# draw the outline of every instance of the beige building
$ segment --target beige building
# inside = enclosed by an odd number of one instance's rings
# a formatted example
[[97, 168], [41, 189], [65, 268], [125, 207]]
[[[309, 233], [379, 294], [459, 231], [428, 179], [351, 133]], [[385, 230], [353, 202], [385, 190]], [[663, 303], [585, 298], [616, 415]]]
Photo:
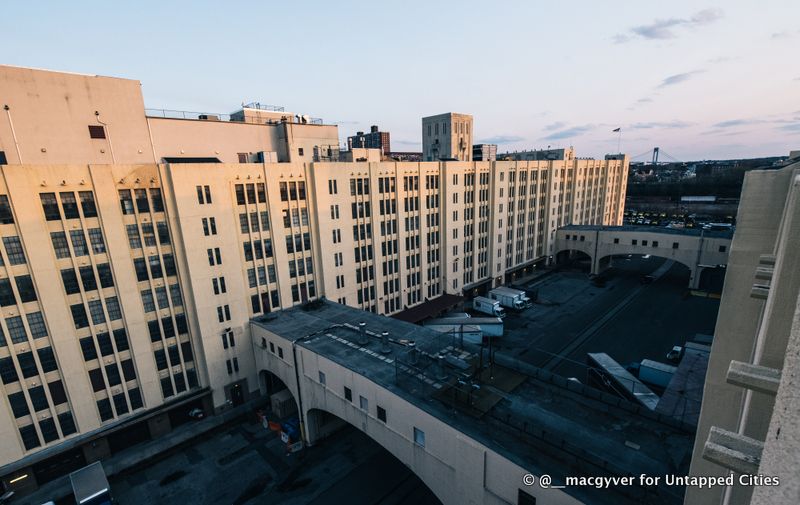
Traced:
[[145, 111], [138, 81], [0, 66], [5, 111], [0, 112], [0, 149], [8, 163], [0, 167], [0, 230], [3, 242], [0, 271], [0, 327], [4, 333], [0, 353], [4, 399], [0, 408], [0, 477], [6, 482], [27, 474], [11, 486], [20, 491], [55, 478], [48, 470], [61, 457], [85, 464], [120, 450], [129, 440], [153, 438], [171, 429], [171, 415], [183, 416], [191, 405], [219, 411], [260, 393], [248, 321], [253, 317], [322, 297], [381, 314], [394, 314], [444, 294], [469, 293], [484, 286], [500, 284], [553, 255], [555, 228], [568, 224], [620, 224], [629, 160], [546, 160], [527, 162], [326, 162], [338, 148], [338, 128], [254, 104], [229, 115]]
[[423, 160], [428, 161], [449, 160], [472, 161], [473, 118], [470, 114], [446, 113], [422, 118], [422, 138]]
[[[800, 254], [800, 163], [795, 163], [776, 170], [750, 171], [746, 174], [739, 207], [737, 228], [732, 242], [724, 287], [706, 379], [701, 412], [690, 472], [694, 475], [728, 476], [733, 472], [735, 485], [706, 488], [688, 487], [685, 501], [686, 505], [715, 504], [794, 504], [800, 502], [800, 484], [797, 479], [797, 470], [800, 463], [800, 427], [798, 423], [800, 362]], [[740, 485], [741, 475], [760, 475], [779, 479], [780, 485]]]

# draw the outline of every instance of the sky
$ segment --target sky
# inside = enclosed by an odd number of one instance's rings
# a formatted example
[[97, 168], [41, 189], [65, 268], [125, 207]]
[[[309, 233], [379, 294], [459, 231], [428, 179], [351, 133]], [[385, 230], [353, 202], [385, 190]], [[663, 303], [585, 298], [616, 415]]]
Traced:
[[392, 151], [420, 150], [422, 117], [450, 111], [474, 115], [474, 141], [498, 144], [498, 152], [574, 145], [577, 156], [600, 157], [619, 148], [637, 159], [648, 159], [654, 145], [670, 157], [681, 161], [787, 155], [790, 149], [800, 149], [800, 4], [797, 0], [727, 1], [470, 1], [253, 1], [65, 2], [5, 1], [0, 64], [132, 78], [142, 82], [145, 107], [229, 114], [247, 101], [279, 105], [297, 114], [307, 114], [338, 124], [341, 140], [374, 124], [391, 133]]

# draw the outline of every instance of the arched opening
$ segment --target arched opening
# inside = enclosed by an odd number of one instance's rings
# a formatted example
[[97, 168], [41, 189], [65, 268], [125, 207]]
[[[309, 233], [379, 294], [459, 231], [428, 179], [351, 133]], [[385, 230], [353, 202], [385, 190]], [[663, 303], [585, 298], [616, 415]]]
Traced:
[[705, 291], [711, 293], [721, 293], [724, 285], [724, 281], [727, 270], [726, 265], [719, 265], [721, 266], [709, 267], [703, 267], [699, 274], [698, 290]]
[[277, 420], [286, 420], [296, 416], [299, 411], [296, 399], [291, 391], [281, 379], [273, 373], [267, 370], [261, 370], [259, 373], [259, 385], [261, 394], [270, 399], [268, 404], [271, 412]]
[[590, 272], [592, 265], [592, 258], [585, 252], [578, 250], [570, 250], [568, 249], [557, 252], [555, 256], [555, 262], [560, 270], [568, 270], [586, 272], [586, 273]]
[[689, 286], [692, 273], [690, 267], [680, 262], [669, 258], [648, 254], [624, 254], [620, 255], [612, 255], [599, 258], [597, 275], [606, 279], [617, 278], [628, 278], [637, 279], [640, 284], [648, 284], [657, 281], [662, 284], [667, 284], [684, 292]]
[[441, 505], [441, 502], [426, 484], [407, 466], [380, 444], [364, 432], [365, 426], [357, 427], [329, 412], [319, 409], [309, 409], [306, 415], [307, 429], [317, 434], [316, 442], [309, 450], [317, 450], [331, 444], [339, 444], [343, 442], [353, 448], [343, 447], [343, 451], [357, 450], [364, 461], [336, 485], [325, 491], [325, 503], [357, 503], [411, 505]]

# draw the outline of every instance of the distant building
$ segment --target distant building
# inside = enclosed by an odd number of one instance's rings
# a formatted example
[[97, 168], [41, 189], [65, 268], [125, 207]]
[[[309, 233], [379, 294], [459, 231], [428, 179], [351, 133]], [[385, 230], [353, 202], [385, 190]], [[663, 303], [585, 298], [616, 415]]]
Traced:
[[347, 141], [348, 149], [350, 150], [355, 148], [380, 149], [383, 156], [389, 156], [390, 152], [390, 136], [389, 132], [380, 132], [377, 125], [372, 125], [369, 133], [359, 132], [354, 136], [348, 137]]
[[389, 158], [396, 161], [402, 161], [419, 162], [423, 160], [423, 152], [389, 152]]
[[472, 156], [474, 161], [496, 161], [497, 157], [497, 144], [477, 144], [473, 146], [473, 152]]
[[423, 155], [424, 161], [452, 160], [465, 161], [472, 161], [472, 129], [473, 119], [471, 115], [455, 113], [446, 113], [422, 118], [422, 133]]
[[[558, 160], [570, 160], [574, 158], [574, 150], [571, 146], [570, 148], [565, 148], [538, 150], [524, 151], [509, 153], [503, 153], [498, 155], [496, 159], [510, 161], [535, 161]], [[606, 159], [615, 159], [617, 158], [607, 156]]]

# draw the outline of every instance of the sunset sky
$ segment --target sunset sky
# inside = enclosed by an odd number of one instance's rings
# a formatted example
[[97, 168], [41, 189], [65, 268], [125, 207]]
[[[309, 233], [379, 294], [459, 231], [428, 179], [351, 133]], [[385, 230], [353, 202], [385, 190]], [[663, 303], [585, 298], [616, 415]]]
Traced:
[[678, 160], [785, 155], [800, 145], [800, 1], [656, 2], [628, 1], [542, 2], [405, 1], [400, 2], [168, 2], [17, 2], [4, 4], [4, 42], [0, 47], [0, 63], [140, 79], [147, 107], [226, 113], [249, 101], [281, 105], [291, 112], [313, 115], [338, 124], [341, 139], [375, 123], [390, 133], [393, 151], [420, 150], [421, 117], [449, 111], [473, 114], [476, 142], [499, 143], [498, 152], [574, 145], [578, 156], [601, 156], [618, 148], [614, 128], [622, 127], [621, 148], [635, 157], [657, 146]]

